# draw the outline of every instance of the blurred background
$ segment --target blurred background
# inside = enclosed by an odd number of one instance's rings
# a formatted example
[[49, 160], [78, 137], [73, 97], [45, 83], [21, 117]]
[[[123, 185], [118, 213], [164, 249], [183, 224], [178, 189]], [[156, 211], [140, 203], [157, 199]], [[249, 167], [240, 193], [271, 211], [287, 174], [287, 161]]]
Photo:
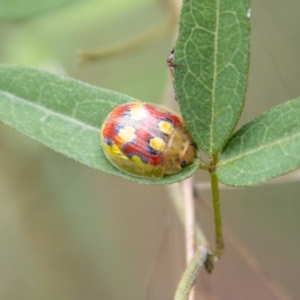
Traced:
[[[172, 299], [185, 265], [183, 228], [176, 215], [167, 189], [163, 187], [140, 185], [87, 168], [25, 137], [0, 123], [0, 299], [45, 300], [95, 300], [131, 300]], [[114, 90], [145, 101], [160, 103], [166, 99], [176, 107], [170, 79], [165, 60], [174, 43], [174, 30], [167, 21], [170, 16], [167, 2], [162, 0], [113, 0], [109, 1], [73, 0], [40, 1], [36, 0], [0, 0], [0, 63], [21, 64], [42, 68], [98, 86]], [[300, 260], [299, 256], [300, 242], [300, 181], [281, 177], [281, 181], [242, 189], [224, 189], [221, 193], [223, 216], [226, 232], [226, 253], [211, 275], [202, 272], [197, 281], [197, 299], [299, 299]], [[252, 38], [249, 86], [245, 108], [239, 126], [272, 107], [300, 95], [300, 37], [299, 0], [252, 0]], [[79, 64], [78, 50], [108, 47], [148, 31], [162, 25], [160, 38], [149, 40], [143, 47], [98, 62]], [[197, 217], [209, 241], [214, 244], [212, 216], [203, 207], [199, 198], [196, 202]], [[198, 191], [203, 201], [210, 206], [210, 190], [202, 188]], [[198, 184], [208, 180], [205, 172], [198, 172], [195, 180]]]

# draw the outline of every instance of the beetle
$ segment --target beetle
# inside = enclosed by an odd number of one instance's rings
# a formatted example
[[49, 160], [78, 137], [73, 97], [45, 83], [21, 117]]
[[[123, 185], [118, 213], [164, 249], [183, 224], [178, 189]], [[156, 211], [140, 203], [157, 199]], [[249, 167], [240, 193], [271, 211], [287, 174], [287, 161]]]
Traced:
[[175, 174], [179, 172], [185, 167], [193, 162], [197, 154], [197, 149], [181, 117], [171, 110], [163, 106], [141, 102], [130, 102], [118, 106], [112, 110], [103, 123], [100, 133], [100, 138], [103, 151], [108, 160], [116, 167], [132, 175], [147, 178], [161, 178], [166, 175]]

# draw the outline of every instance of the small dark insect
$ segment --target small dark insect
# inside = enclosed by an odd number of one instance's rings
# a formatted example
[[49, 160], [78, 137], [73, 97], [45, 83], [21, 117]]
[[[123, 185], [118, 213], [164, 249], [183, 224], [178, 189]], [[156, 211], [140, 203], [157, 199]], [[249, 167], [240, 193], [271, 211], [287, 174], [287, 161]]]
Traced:
[[174, 61], [174, 47], [169, 53], [167, 57], [167, 65], [169, 68], [171, 76], [171, 80], [172, 80], [173, 87], [175, 94], [175, 99], [176, 101], [179, 99], [177, 99], [175, 83], [174, 78], [174, 66], [175, 68]]
[[169, 53], [167, 57], [167, 66], [168, 66], [170, 70], [171, 76], [172, 81], [174, 82], [174, 66], [175, 68], [174, 61], [174, 47]]
[[175, 98], [176, 102], [178, 100], [177, 97], [176, 87], [175, 83], [174, 72], [175, 67], [184, 67], [184, 65], [175, 64], [174, 61], [174, 56], [175, 52], [174, 47], [169, 53], [167, 57], [167, 65], [170, 71], [173, 87], [175, 94]]

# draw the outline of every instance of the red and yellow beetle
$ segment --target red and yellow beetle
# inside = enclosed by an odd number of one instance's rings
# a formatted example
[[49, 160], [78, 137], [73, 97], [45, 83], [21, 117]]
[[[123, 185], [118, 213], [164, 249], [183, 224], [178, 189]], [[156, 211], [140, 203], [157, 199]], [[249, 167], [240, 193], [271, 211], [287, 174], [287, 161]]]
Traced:
[[118, 168], [130, 174], [141, 177], [148, 178], [161, 178], [165, 175], [174, 174], [179, 172], [186, 166], [194, 161], [197, 151], [196, 146], [191, 137], [181, 117], [172, 111], [162, 106], [140, 102], [132, 102], [123, 104], [117, 107], [108, 115], [101, 128], [100, 137], [103, 150], [106, 156], [111, 163]]

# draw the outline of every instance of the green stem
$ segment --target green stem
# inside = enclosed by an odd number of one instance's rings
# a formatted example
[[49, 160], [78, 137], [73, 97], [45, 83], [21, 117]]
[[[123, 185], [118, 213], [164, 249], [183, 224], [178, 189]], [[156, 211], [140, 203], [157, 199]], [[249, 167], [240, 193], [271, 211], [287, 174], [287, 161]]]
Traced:
[[217, 176], [214, 170], [216, 165], [218, 161], [218, 157], [219, 156], [215, 155], [212, 158], [212, 171], [210, 172], [211, 184], [212, 192], [212, 196], [214, 215], [215, 230], [216, 244], [216, 248], [214, 253], [217, 259], [218, 258], [223, 254], [224, 247], [224, 243], [222, 229], [222, 221], [220, 204], [219, 185], [219, 181]]
[[207, 252], [207, 248], [200, 246], [195, 253], [193, 258], [189, 264], [183, 275], [177, 288], [174, 300], [187, 300], [189, 296], [190, 291], [196, 279], [198, 273], [204, 265], [206, 261], [208, 253]]

